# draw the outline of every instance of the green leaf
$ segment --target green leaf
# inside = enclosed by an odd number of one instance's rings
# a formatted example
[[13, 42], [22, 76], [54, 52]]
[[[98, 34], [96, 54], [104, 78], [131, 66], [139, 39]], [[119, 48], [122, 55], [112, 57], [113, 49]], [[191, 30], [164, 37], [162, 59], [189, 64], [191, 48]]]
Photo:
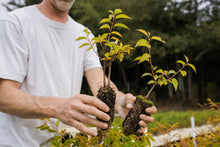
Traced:
[[119, 27], [124, 28], [129, 30], [129, 29], [125, 24], [121, 23], [117, 23], [113, 26], [115, 27]]
[[143, 73], [141, 77], [148, 76], [152, 76], [152, 74], [150, 73], [144, 73], [144, 75]]
[[154, 75], [154, 80], [156, 80], [160, 77], [158, 75]]
[[122, 10], [120, 9], [115, 9], [114, 12], [114, 14], [117, 14], [122, 13]]
[[190, 62], [189, 61], [188, 57], [184, 55], [185, 59], [186, 59], [186, 63]]
[[107, 24], [105, 24], [103, 25], [98, 29], [110, 29], [110, 26]]
[[163, 74], [164, 73], [162, 69], [158, 69], [156, 72], [156, 73], [160, 73]]
[[168, 74], [175, 74], [176, 73], [175, 70], [169, 70]]
[[114, 12], [111, 10], [108, 11], [108, 12], [113, 14]]
[[88, 51], [94, 48], [92, 47], [90, 47], [86, 50]]
[[183, 77], [185, 77], [187, 74], [187, 72], [183, 70], [180, 71], [180, 72]]
[[184, 67], [185, 64], [186, 63], [181, 60], [178, 60], [177, 63], [179, 63], [183, 65]]
[[40, 130], [45, 130], [49, 129], [49, 126], [42, 126], [41, 125]]
[[159, 42], [166, 43], [164, 40], [161, 39], [163, 38], [156, 36], [154, 36], [150, 39], [154, 40], [161, 41]]
[[154, 136], [148, 135], [147, 137], [152, 141], [154, 142], [156, 140], [152, 137]]
[[113, 16], [114, 15], [109, 15], [109, 20], [112, 20]]
[[75, 40], [77, 41], [85, 39], [88, 39], [85, 37], [79, 37]]
[[138, 29], [136, 30], [142, 33], [148, 37], [149, 35], [145, 30], [141, 29]]
[[136, 58], [135, 60], [139, 60], [138, 64], [139, 64], [145, 61], [149, 61], [150, 55], [147, 53], [145, 53], [141, 56]]
[[109, 53], [106, 53], [105, 56], [108, 61], [109, 59], [110, 61], [111, 57], [109, 57]]
[[85, 46], [89, 45], [89, 43], [85, 43], [83, 44], [78, 48], [81, 48]]
[[110, 42], [106, 42], [105, 45], [111, 48], [113, 47], [113, 43]]
[[95, 37], [90, 40], [92, 41], [99, 40], [101, 38], [99, 37]]
[[120, 14], [118, 15], [117, 15], [115, 19], [122, 19], [120, 18], [129, 19], [133, 19], [125, 14]]
[[117, 56], [117, 57], [120, 62], [122, 62], [124, 58], [124, 54], [122, 53]]
[[141, 46], [149, 48], [150, 47], [149, 42], [145, 39], [142, 39], [138, 40], [135, 46], [136, 47], [141, 47]]
[[160, 80], [159, 82], [158, 80], [158, 84], [161, 86], [162, 86], [166, 83], [165, 82]]
[[109, 18], [105, 18], [101, 20], [100, 23], [100, 24], [108, 22], [110, 23], [111, 22]]
[[57, 120], [56, 123], [56, 127], [59, 127], [60, 121], [61, 120]]
[[102, 40], [106, 38], [109, 34], [110, 33], [105, 33], [103, 34], [102, 34], [101, 38]]
[[194, 71], [196, 74], [196, 69], [194, 65], [192, 64], [188, 64]]
[[174, 79], [173, 77], [173, 80], [172, 78], [170, 82], [172, 83], [175, 90], [176, 92], [178, 87], [178, 82], [175, 77]]
[[147, 84], [150, 84], [148, 85], [153, 84], [156, 82], [154, 80], [150, 80]]
[[120, 40], [119, 39], [115, 37], [111, 37], [111, 39], [116, 41], [119, 42]]
[[50, 118], [46, 118], [47, 121], [50, 122]]
[[122, 37], [122, 36], [119, 32], [115, 31], [112, 31], [112, 34], [116, 35], [120, 37]]
[[47, 132], [54, 133], [58, 131], [52, 129], [46, 129], [49, 131]]
[[89, 30], [87, 28], [82, 31], [86, 33], [86, 34], [90, 34]]

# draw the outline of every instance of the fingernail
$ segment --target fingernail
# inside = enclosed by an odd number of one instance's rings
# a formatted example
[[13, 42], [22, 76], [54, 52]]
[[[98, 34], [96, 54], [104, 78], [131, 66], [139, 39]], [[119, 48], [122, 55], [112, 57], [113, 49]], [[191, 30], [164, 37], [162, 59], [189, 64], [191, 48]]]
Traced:
[[109, 107], [106, 107], [106, 112], [107, 112], [111, 109]]
[[93, 136], [97, 136], [98, 135], [96, 131], [95, 133], [94, 131]]
[[144, 119], [142, 118], [144, 117], [141, 113], [140, 118], [140, 119]]
[[107, 117], [107, 121], [109, 121], [111, 119], [109, 115]]
[[132, 104], [130, 103], [128, 103], [127, 106], [127, 108], [132, 108]]
[[151, 114], [152, 109], [151, 108], [147, 108], [145, 111], [146, 113], [150, 113]]
[[104, 128], [108, 128], [108, 124], [104, 124]]

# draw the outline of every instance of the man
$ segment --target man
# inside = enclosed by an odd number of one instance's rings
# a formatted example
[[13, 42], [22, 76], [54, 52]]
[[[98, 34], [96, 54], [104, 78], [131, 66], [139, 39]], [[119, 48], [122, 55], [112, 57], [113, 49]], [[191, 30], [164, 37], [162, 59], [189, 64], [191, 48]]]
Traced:
[[[95, 97], [80, 94], [83, 73], [84, 74], [94, 95], [96, 95], [97, 91], [102, 80], [102, 69], [98, 58], [92, 50], [87, 52], [85, 48], [78, 48], [82, 43], [75, 40], [81, 36], [85, 27], [73, 20], [67, 15], [75, 0], [43, 0], [39, 5], [35, 5], [16, 10], [7, 14], [5, 17], [0, 20], [0, 114], [0, 146], [25, 147], [35, 147], [52, 136], [46, 131], [40, 131], [35, 128], [43, 123], [37, 118], [47, 118], [58, 119], [64, 123], [74, 127], [81, 131], [93, 136], [97, 136], [97, 132], [85, 126], [86, 124], [101, 128], [108, 128], [107, 124], [89, 116], [92, 115], [106, 121], [111, 118], [105, 113], [109, 110], [108, 106]], [[116, 110], [120, 108], [120, 114], [124, 117], [133, 104], [135, 97], [130, 94], [124, 94], [116, 89], [117, 100], [116, 101]], [[143, 119], [138, 123], [142, 127], [146, 127], [147, 123], [155, 121], [153, 117], [142, 114], [140, 118]], [[154, 114], [157, 110], [154, 106], [145, 110], [150, 114]], [[119, 101], [122, 97], [126, 104], [125, 106], [120, 106]], [[140, 128], [139, 133], [144, 132]]]

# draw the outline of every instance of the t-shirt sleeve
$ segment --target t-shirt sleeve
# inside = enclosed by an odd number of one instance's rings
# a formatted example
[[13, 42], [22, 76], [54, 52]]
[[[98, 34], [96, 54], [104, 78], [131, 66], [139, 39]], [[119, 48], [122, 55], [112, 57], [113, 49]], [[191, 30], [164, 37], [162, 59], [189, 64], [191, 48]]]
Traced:
[[22, 83], [26, 75], [28, 66], [28, 50], [25, 43], [24, 38], [22, 34], [22, 30], [20, 28], [19, 23], [18, 23], [6, 19], [4, 20], [0, 20], [0, 78], [5, 79], [13, 80]]
[[[96, 45], [94, 45], [94, 49], [88, 50], [90, 51], [86, 51], [86, 54], [84, 60], [84, 71], [86, 71], [90, 69], [98, 67], [102, 67], [98, 56], [97, 55], [94, 51], [94, 50], [95, 50], [97, 53], [97, 49]], [[94, 39], [94, 35], [90, 34], [89, 37], [91, 41], [93, 37]]]

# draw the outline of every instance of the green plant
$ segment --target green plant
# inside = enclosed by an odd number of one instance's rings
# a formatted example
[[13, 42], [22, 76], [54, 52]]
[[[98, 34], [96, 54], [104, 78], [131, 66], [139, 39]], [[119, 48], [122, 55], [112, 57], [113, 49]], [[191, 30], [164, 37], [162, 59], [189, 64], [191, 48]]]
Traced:
[[[122, 39], [122, 35], [118, 30], [117, 32], [117, 28], [120, 28], [129, 29], [126, 25], [118, 21], [122, 19], [131, 19], [131, 17], [130, 17], [125, 14], [123, 14], [121, 9], [116, 9], [113, 11], [107, 11], [110, 13], [108, 17], [101, 20], [100, 22], [101, 26], [99, 29], [103, 30], [107, 30], [108, 31], [91, 39], [89, 37], [90, 33], [87, 28], [84, 30], [85, 34], [85, 36], [80, 36], [77, 40], [77, 41], [86, 40], [86, 42], [81, 45], [80, 48], [84, 47], [88, 47], [87, 51], [92, 50], [93, 50], [103, 63], [103, 84], [98, 91], [97, 97], [104, 102], [109, 106], [110, 110], [108, 113], [110, 115], [111, 119], [111, 120], [107, 122], [109, 126], [108, 129], [99, 129], [98, 127], [98, 133], [101, 139], [97, 142], [101, 142], [103, 137], [105, 137], [105, 135], [109, 130], [113, 121], [114, 117], [114, 113], [115, 105], [116, 95], [113, 88], [111, 86], [111, 75], [112, 63], [117, 60], [121, 62], [124, 58], [125, 54], [126, 53], [130, 54], [130, 50], [134, 49], [129, 45], [124, 45], [120, 39], [121, 37]], [[95, 48], [96, 45], [98, 45], [102, 48], [100, 52], [102, 52], [103, 56], [96, 51]], [[105, 73], [109, 73], [107, 75], [107, 82], [106, 80]]]
[[[88, 42], [81, 45], [80, 48], [85, 47], [83, 46], [88, 46], [87, 52], [88, 51], [92, 49], [100, 59], [103, 63], [103, 69], [104, 74], [103, 74], [104, 76], [106, 72], [108, 72], [108, 79], [106, 83], [105, 75], [103, 78], [103, 83], [104, 87], [106, 85], [110, 86], [110, 82], [111, 72], [112, 62], [117, 60], [117, 59], [121, 62], [124, 58], [125, 53], [126, 53], [130, 54], [130, 50], [134, 49], [129, 45], [124, 45], [120, 39], [121, 38], [123, 37], [121, 33], [116, 29], [119, 28], [129, 29], [126, 25], [120, 22], [117, 22], [121, 19], [131, 19], [131, 17], [130, 17], [125, 14], [123, 14], [121, 9], [115, 9], [114, 11], [110, 10], [111, 11], [107, 11], [110, 13], [108, 17], [101, 20], [100, 22], [101, 26], [99, 29], [102, 30], [106, 30], [109, 32], [106, 32], [93, 38], [90, 40], [89, 36], [90, 32], [86, 29], [83, 31], [86, 33], [86, 37], [82, 36], [76, 39], [79, 41], [82, 40], [87, 40]], [[95, 50], [95, 45], [97, 45], [98, 43], [101, 48], [100, 52], [104, 53], [102, 58], [99, 53]]]
[[[143, 39], [138, 40], [135, 46], [136, 47], [142, 47], [147, 48], [146, 52], [141, 56], [137, 57], [135, 60], [139, 61], [138, 64], [142, 63], [143, 62], [147, 62], [150, 66], [151, 71], [143, 74], [141, 77], [147, 76], [151, 77], [151, 80], [147, 82], [147, 85], [151, 85], [150, 89], [146, 95], [147, 96], [138, 96], [134, 104], [134, 107], [130, 110], [123, 123], [123, 127], [125, 135], [136, 134], [137, 130], [141, 128], [139, 127], [138, 123], [140, 114], [145, 113], [145, 109], [153, 105], [153, 102], [149, 103], [149, 99], [148, 102], [147, 100], [154, 89], [157, 85], [161, 86], [165, 86], [169, 83], [171, 83], [176, 91], [178, 87], [178, 82], [176, 78], [175, 77], [180, 73], [184, 78], [187, 74], [187, 71], [183, 70], [188, 66], [191, 67], [196, 73], [196, 69], [194, 65], [190, 63], [188, 57], [184, 55], [185, 59], [185, 62], [181, 60], [178, 60], [177, 63], [183, 65], [177, 71], [173, 70], [165, 70], [161, 68], [158, 68], [158, 66], [154, 66], [152, 60], [151, 46], [151, 42], [152, 40], [156, 40], [160, 42], [165, 43], [165, 42], [161, 37], [155, 36], [151, 36], [150, 32], [146, 32], [145, 30], [141, 29], [137, 29], [137, 30], [145, 35], [145, 38]], [[143, 101], [143, 99], [147, 99], [146, 100]], [[139, 100], [141, 99], [142, 101]]]
[[165, 42], [161, 37], [155, 36], [151, 36], [150, 32], [146, 32], [145, 30], [140, 29], [136, 30], [144, 34], [146, 38], [147, 39], [141, 39], [136, 43], [135, 47], [145, 47], [148, 49], [146, 53], [145, 53], [141, 56], [136, 58], [135, 60], [139, 61], [138, 64], [139, 64], [146, 61], [148, 62], [151, 68], [151, 72], [144, 73], [141, 77], [148, 76], [149, 76], [153, 79], [149, 81], [148, 80], [147, 84], [152, 86], [150, 90], [145, 97], [147, 99], [152, 92], [156, 85], [163, 86], [163, 85], [165, 86], [169, 83], [171, 83], [175, 89], [176, 91], [178, 87], [178, 82], [176, 78], [175, 77], [180, 73], [184, 78], [187, 74], [187, 71], [183, 70], [184, 68], [188, 66], [191, 67], [196, 73], [196, 69], [194, 65], [190, 63], [188, 57], [184, 55], [185, 59], [185, 62], [181, 60], [176, 61], [183, 66], [177, 71], [173, 70], [166, 70], [159, 68], [157, 67], [159, 66], [154, 66], [152, 61], [151, 44], [151, 40], [155, 40], [165, 43]]
[[213, 128], [208, 131], [210, 132], [200, 132], [202, 133], [195, 138], [196, 139], [191, 139], [190, 137], [182, 139], [178, 142], [174, 142], [173, 144], [178, 147], [179, 147], [184, 145], [193, 146], [193, 143], [195, 143], [199, 146], [205, 147], [207, 146], [211, 146], [215, 147], [220, 146], [220, 103], [216, 102], [214, 102], [210, 99], [207, 99], [207, 103], [201, 106], [205, 109], [208, 109], [210, 113], [211, 112], [215, 111], [215, 114], [209, 117], [207, 121], [207, 125], [211, 125], [212, 127]]

